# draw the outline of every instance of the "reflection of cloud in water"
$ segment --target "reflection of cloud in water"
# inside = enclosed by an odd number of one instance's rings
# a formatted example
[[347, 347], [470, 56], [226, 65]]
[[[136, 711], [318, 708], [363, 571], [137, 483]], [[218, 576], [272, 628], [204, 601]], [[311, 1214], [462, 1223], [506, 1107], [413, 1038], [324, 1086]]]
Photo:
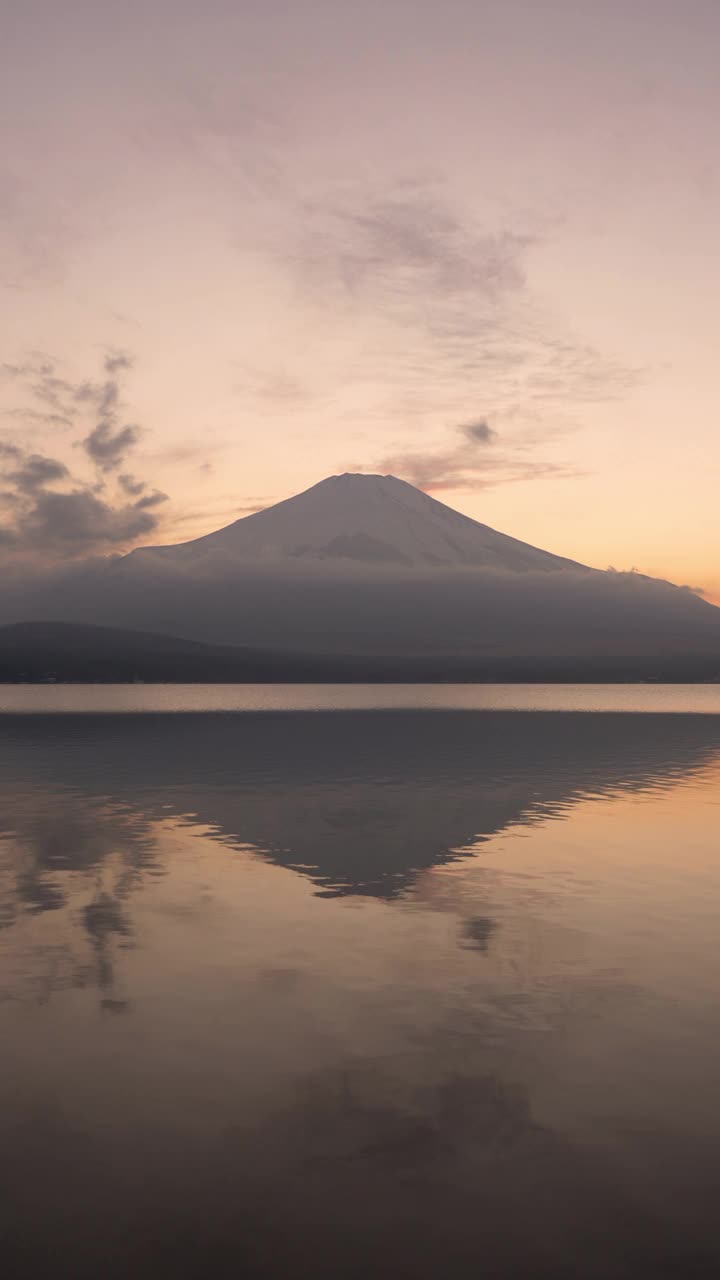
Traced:
[[471, 916], [462, 922], [462, 934], [465, 946], [482, 951], [487, 951], [495, 927], [495, 921], [489, 918], [480, 916]]
[[[717, 1182], [717, 1125], [699, 1137], [691, 1100], [716, 1046], [698, 1016], [702, 968], [693, 971], [693, 1004], [688, 1014], [664, 972], [618, 959], [617, 936], [634, 944], [649, 920], [635, 904], [616, 937], [594, 937], [572, 897], [565, 913], [534, 909], [553, 877], [513, 875], [505, 897], [493, 890], [493, 870], [466, 876], [434, 876], [433, 867], [476, 850], [495, 833], [564, 815], [579, 798], [663, 790], [718, 758], [720, 726], [712, 717], [397, 714], [376, 715], [106, 717], [6, 720], [0, 829], [8, 953], [38, 1002], [63, 987], [88, 987], [88, 995], [39, 1012], [7, 1003], [2, 1010], [12, 1086], [9, 1106], [0, 1099], [0, 1136], [10, 1176], [4, 1206], [13, 1225], [3, 1257], [13, 1275], [42, 1273], [48, 1240], [77, 1276], [239, 1274], [255, 1278], [389, 1275], [416, 1280], [450, 1274], [564, 1280], [583, 1274], [616, 1280], [717, 1273], [715, 1209], [706, 1191]], [[578, 1111], [601, 1135], [589, 1142], [573, 1124]], [[609, 897], [600, 934], [626, 899]], [[665, 1071], [653, 1095], [642, 1064]], [[382, 899], [357, 909], [349, 894]], [[586, 850], [571, 853], [582, 880]], [[642, 865], [633, 888], [648, 887]], [[251, 863], [232, 852], [256, 851]]]
[[[50, 1239], [58, 1256], [74, 1260], [73, 1275], [236, 1274], [266, 1280], [287, 1276], [360, 1279], [375, 1274], [423, 1280], [445, 1275], [519, 1277], [523, 1280], [568, 1280], [579, 1275], [634, 1280], [638, 1277], [712, 1274], [717, 1255], [710, 1232], [696, 1240], [693, 1256], [699, 1271], [688, 1273], [682, 1234], [632, 1197], [600, 1150], [585, 1148], [535, 1120], [525, 1090], [491, 1074], [437, 1072], [421, 1087], [412, 1087], [391, 1067], [387, 1076], [375, 1061], [314, 1072], [298, 1079], [288, 1104], [265, 1105], [259, 1115], [228, 1110], [226, 1125], [204, 1131], [144, 1126], [132, 1109], [98, 1133], [67, 1123], [59, 1107], [18, 1111], [9, 1138], [14, 1173], [6, 1204], [16, 1224], [32, 1220], [42, 1208], [42, 1239]], [[38, 1261], [34, 1233], [10, 1235], [10, 1264]], [[697, 1191], [713, 1165], [696, 1143], [697, 1162], [690, 1182]], [[697, 1214], [707, 1230], [712, 1209]], [[588, 1267], [588, 1239], [592, 1239], [592, 1265]]]
[[[410, 890], [421, 872], [464, 855], [510, 825], [529, 824], [562, 814], [581, 797], [665, 787], [711, 761], [720, 749], [720, 724], [715, 717], [592, 714], [382, 713], [6, 717], [2, 730], [10, 747], [0, 772], [6, 872], [0, 923], [10, 924], [18, 912], [61, 911], [70, 882], [86, 896], [75, 918], [91, 951], [91, 963], [77, 961], [57, 982], [96, 985], [113, 1007], [113, 953], [132, 944], [132, 893], [146, 874], [170, 870], [156, 859], [154, 831], [172, 817], [210, 832], [213, 838], [235, 848], [252, 848], [270, 860], [310, 878], [320, 896], [367, 895], [390, 899]], [[492, 945], [494, 922], [479, 910], [462, 925], [461, 945], [483, 951]]]
[[[102, 990], [112, 990], [114, 983], [114, 973], [112, 955], [112, 943], [115, 938], [128, 939], [132, 933], [131, 927], [118, 897], [108, 892], [98, 892], [93, 900], [82, 909], [83, 924], [95, 953], [97, 966], [96, 979], [98, 987]], [[102, 1006], [113, 1012], [119, 1002], [108, 996]]]
[[[10, 928], [21, 911], [30, 915], [67, 912], [69, 918], [60, 929], [78, 945], [34, 948], [45, 961], [36, 994], [43, 999], [50, 989], [91, 984], [108, 993], [108, 1009], [123, 1002], [113, 1000], [114, 975], [113, 950], [116, 940], [129, 947], [132, 931], [126, 904], [144, 871], [152, 864], [153, 842], [149, 821], [129, 808], [73, 790], [64, 791], [56, 784], [31, 788], [32, 774], [9, 787], [4, 772], [0, 770], [2, 856], [11, 888], [3, 894], [0, 924]], [[82, 938], [90, 945], [91, 959], [82, 959]], [[86, 900], [78, 907], [79, 895]]]
[[64, 904], [62, 879], [69, 872], [91, 873], [103, 868], [111, 856], [119, 860], [118, 891], [121, 895], [129, 890], [134, 879], [147, 863], [152, 847], [147, 819], [128, 808], [99, 799], [89, 790], [62, 790], [61, 746], [57, 743], [58, 755], [52, 771], [57, 780], [45, 787], [40, 779], [34, 788], [32, 771], [16, 778], [14, 769], [0, 768], [0, 791], [4, 798], [0, 815], [0, 835], [13, 842], [13, 859], [17, 869], [18, 897], [30, 911], [56, 910]]

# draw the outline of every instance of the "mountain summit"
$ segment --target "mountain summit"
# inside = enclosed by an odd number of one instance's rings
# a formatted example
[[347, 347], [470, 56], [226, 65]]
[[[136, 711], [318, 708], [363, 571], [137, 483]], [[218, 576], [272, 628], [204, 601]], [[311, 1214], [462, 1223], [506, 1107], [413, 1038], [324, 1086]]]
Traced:
[[348, 473], [329, 477], [300, 494], [237, 521], [220, 530], [180, 545], [142, 549], [131, 554], [132, 558], [149, 555], [189, 563], [217, 557], [235, 559], [351, 560], [382, 565], [439, 567], [472, 566], [512, 571], [582, 569], [579, 565], [502, 534], [458, 512], [394, 476]]

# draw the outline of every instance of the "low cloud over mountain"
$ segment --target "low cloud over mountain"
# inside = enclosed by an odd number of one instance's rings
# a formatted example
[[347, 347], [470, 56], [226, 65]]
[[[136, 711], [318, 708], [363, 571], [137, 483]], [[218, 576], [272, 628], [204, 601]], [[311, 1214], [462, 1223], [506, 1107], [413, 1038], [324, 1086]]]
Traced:
[[6, 577], [1, 622], [43, 617], [129, 627], [192, 638], [286, 652], [326, 654], [425, 655], [501, 659], [703, 655], [720, 666], [720, 611], [685, 589], [634, 573], [601, 572], [534, 548], [469, 519], [394, 477], [349, 475], [329, 478], [301, 495], [244, 518], [215, 533], [177, 546], [145, 548], [111, 560], [80, 563], [34, 577]]

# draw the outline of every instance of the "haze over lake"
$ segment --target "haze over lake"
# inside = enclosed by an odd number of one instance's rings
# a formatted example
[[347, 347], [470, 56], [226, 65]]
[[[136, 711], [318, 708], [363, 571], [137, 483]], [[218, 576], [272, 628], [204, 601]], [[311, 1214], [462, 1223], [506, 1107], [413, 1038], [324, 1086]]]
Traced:
[[[720, 1264], [715, 1195], [720, 1175], [720, 1127], [714, 1092], [720, 1057], [719, 850], [720, 718], [715, 688], [477, 689], [419, 689], [82, 688], [4, 687], [0, 723], [0, 1107], [2, 1256], [9, 1275], [332, 1277], [341, 1276], [650, 1277], [710, 1276]], [[573, 705], [576, 710], [521, 710], [525, 706]]]

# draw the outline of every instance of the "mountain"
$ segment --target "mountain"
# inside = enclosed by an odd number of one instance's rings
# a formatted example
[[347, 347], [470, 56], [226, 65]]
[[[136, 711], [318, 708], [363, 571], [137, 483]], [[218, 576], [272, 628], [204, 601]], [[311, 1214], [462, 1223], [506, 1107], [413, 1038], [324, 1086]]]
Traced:
[[255, 675], [259, 658], [263, 672], [269, 669], [263, 656], [248, 650], [212, 645], [180, 638], [132, 630], [66, 622], [30, 621], [0, 627], [0, 680], [23, 680], [36, 681], [51, 677], [61, 680], [189, 680], [214, 678], [231, 679], [243, 678], [246, 670]]
[[[720, 612], [688, 589], [638, 574], [600, 571], [528, 545], [468, 518], [392, 476], [347, 475], [328, 478], [301, 494], [205, 536], [174, 546], [140, 548], [121, 558], [77, 566], [14, 587], [9, 580], [0, 594], [0, 625], [35, 618], [127, 629], [232, 648], [235, 671], [269, 672], [266, 678], [492, 678], [585, 679], [634, 678], [706, 679], [720, 674]], [[219, 672], [219, 655], [205, 654], [196, 667]]]
[[438, 682], [455, 681], [604, 682], [620, 680], [705, 681], [719, 673], [715, 659], [691, 658], [537, 658], [447, 655], [393, 654], [298, 653], [211, 644], [122, 628], [42, 620], [0, 626], [0, 683], [74, 682], [123, 683], [136, 681], [170, 683], [341, 682]]
[[585, 567], [507, 536], [458, 512], [394, 476], [347, 474], [326, 478], [303, 493], [236, 521], [220, 530], [180, 545], [138, 549], [127, 559], [154, 557], [161, 560], [195, 564], [214, 558], [238, 560], [350, 560], [381, 565], [436, 567], [480, 566], [508, 571], [577, 569]]

